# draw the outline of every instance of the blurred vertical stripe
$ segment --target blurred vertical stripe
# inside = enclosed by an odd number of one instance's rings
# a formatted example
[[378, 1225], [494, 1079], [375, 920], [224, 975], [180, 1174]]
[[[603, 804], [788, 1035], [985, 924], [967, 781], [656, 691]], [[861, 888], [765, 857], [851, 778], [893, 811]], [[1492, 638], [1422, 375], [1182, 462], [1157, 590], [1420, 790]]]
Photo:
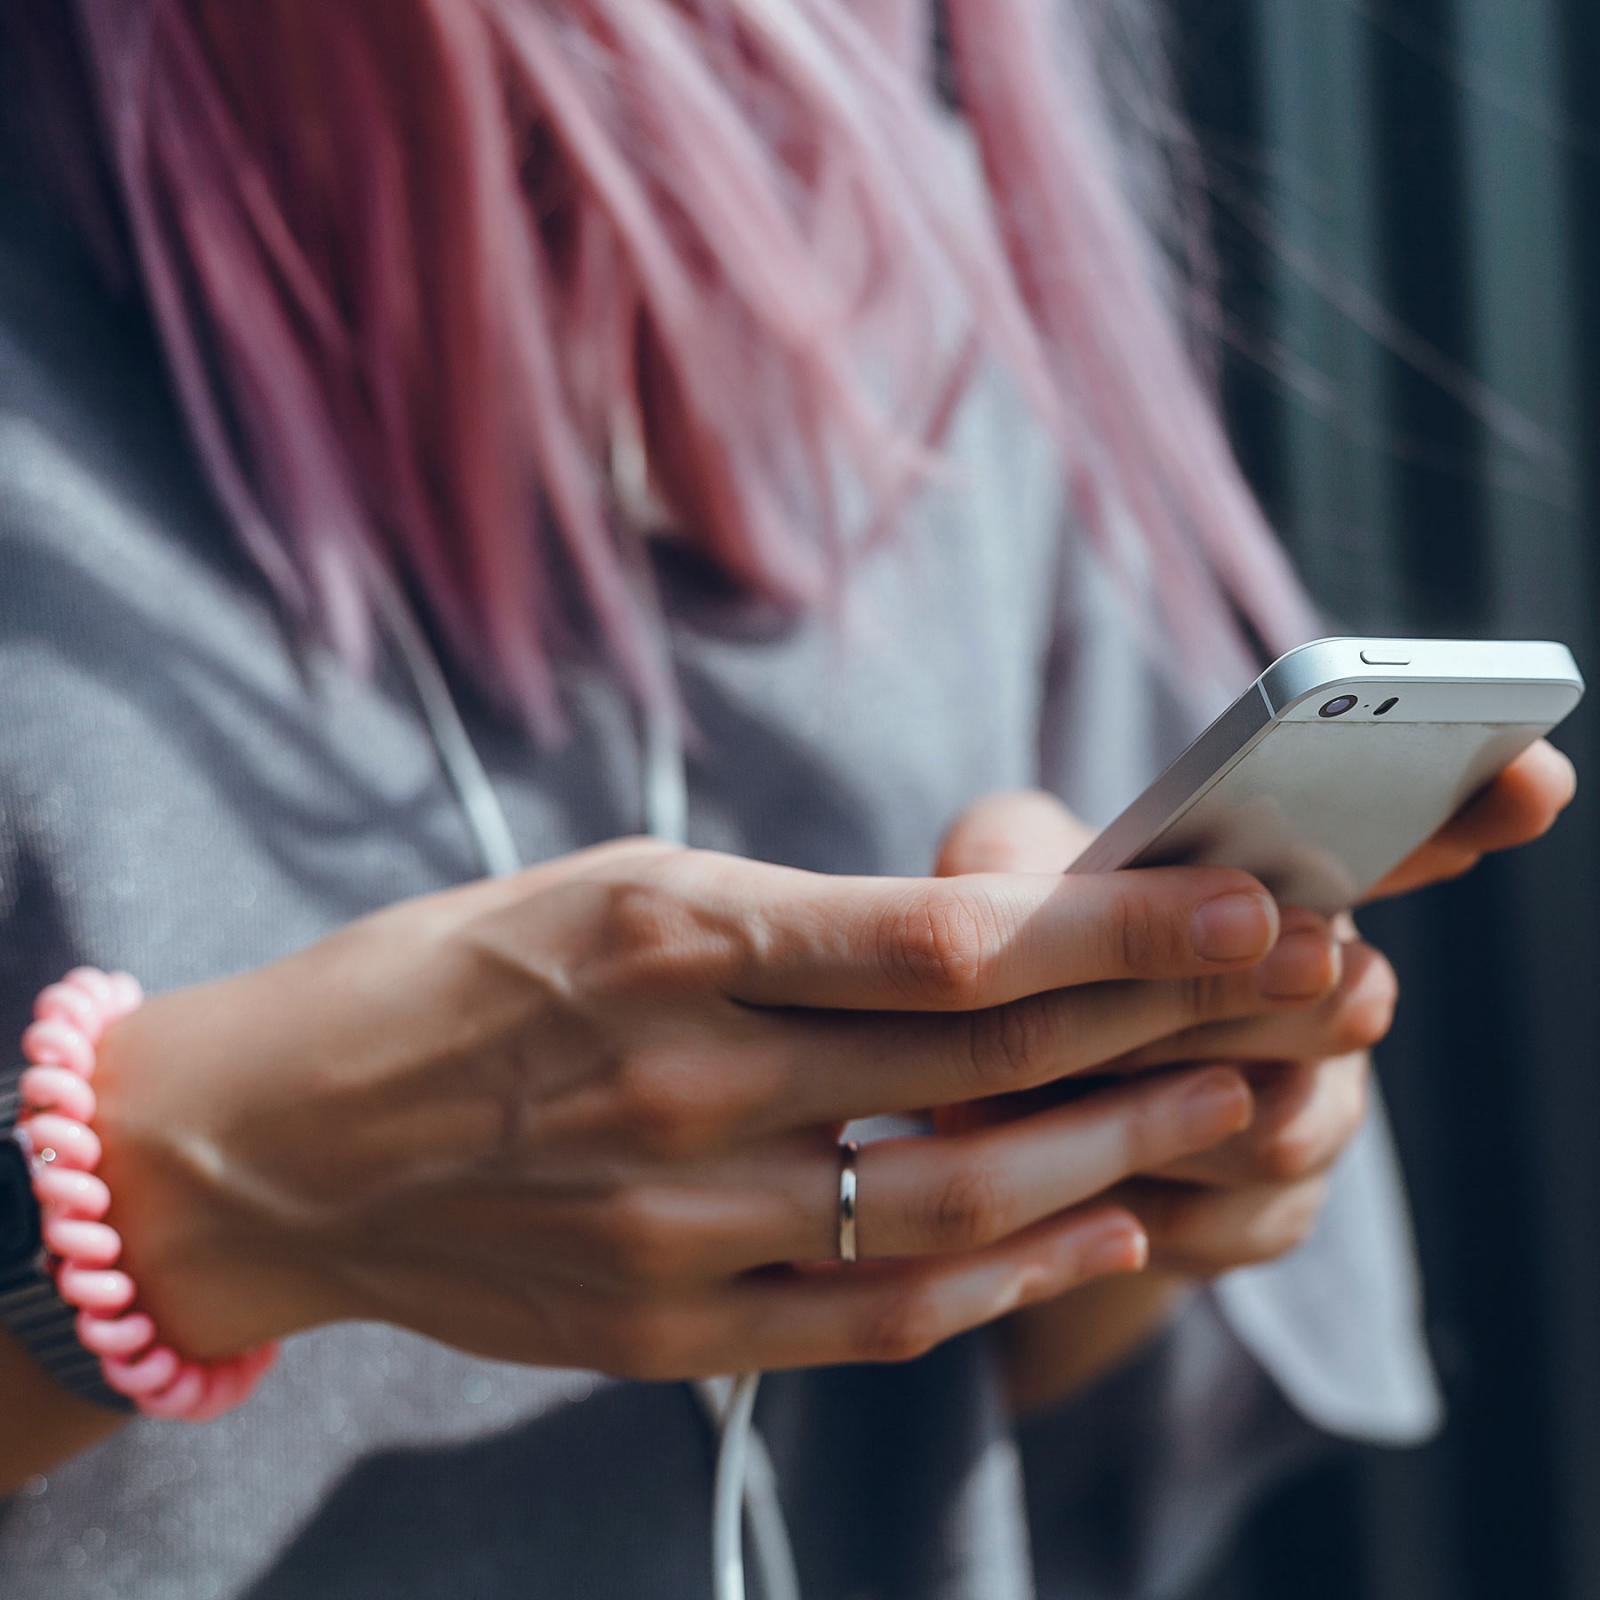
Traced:
[[[1229, 310], [1238, 321], [1224, 384], [1235, 437], [1269, 510], [1329, 614], [1349, 631], [1561, 637], [1600, 682], [1600, 94], [1600, 9], [1588, 0], [1215, 0], [1172, 7], [1185, 92], [1206, 148]], [[1436, 1342], [1453, 1409], [1449, 1429], [1433, 1447], [1405, 1456], [1356, 1455], [1323, 1469], [1263, 1510], [1206, 1600], [1503, 1600], [1591, 1600], [1600, 1593], [1600, 1126], [1600, 809], [1585, 792], [1552, 839], [1409, 903], [1364, 915], [1363, 929], [1396, 957], [1404, 988], [1400, 1024], [1379, 1058], [1417, 1206]], [[1600, 694], [1560, 734], [1590, 789], [1600, 783]]]

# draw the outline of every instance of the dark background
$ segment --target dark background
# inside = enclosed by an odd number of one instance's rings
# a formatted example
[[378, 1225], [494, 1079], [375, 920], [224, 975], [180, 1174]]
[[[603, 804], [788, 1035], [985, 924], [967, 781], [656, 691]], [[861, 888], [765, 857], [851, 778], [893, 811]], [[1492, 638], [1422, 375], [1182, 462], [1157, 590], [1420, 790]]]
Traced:
[[[1233, 338], [1224, 384], [1234, 431], [1259, 490], [1325, 608], [1349, 632], [1562, 638], [1600, 684], [1600, 598], [1591, 530], [1600, 523], [1600, 210], [1600, 13], [1593, 0], [1208, 0], [1175, 5], [1179, 70], [1205, 154]], [[1258, 1514], [1205, 1600], [1499, 1600], [1600, 1598], [1600, 922], [1593, 910], [1600, 803], [1600, 692], [1558, 735], [1590, 785], [1551, 839], [1410, 902], [1364, 915], [1363, 931], [1392, 954], [1403, 980], [1402, 1014], [1378, 1061], [1410, 1179], [1430, 1297], [1430, 1331], [1451, 1407], [1445, 1434], [1419, 1452], [1355, 1452], [1290, 1486]]]

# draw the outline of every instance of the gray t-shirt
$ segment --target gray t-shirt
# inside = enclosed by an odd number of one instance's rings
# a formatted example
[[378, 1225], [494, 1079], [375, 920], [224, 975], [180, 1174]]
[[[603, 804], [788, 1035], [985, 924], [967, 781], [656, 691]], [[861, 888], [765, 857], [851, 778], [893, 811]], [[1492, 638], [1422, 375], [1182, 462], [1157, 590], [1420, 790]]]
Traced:
[[[105, 300], [82, 265], [13, 220], [0, 244], [0, 1039], [17, 1037], [35, 990], [78, 960], [130, 968], [155, 992], [268, 962], [376, 906], [474, 876], [474, 844], [398, 660], [386, 652], [371, 683], [284, 630], [259, 579], [235, 552], [196, 473], [141, 316]], [[809, 1597], [1149, 1597], [1175, 1593], [1254, 1491], [1328, 1431], [1398, 1441], [1426, 1434], [1437, 1406], [1419, 1338], [1406, 1221], [1380, 1124], [1346, 1157], [1318, 1235], [1297, 1257], [1199, 1294], [1164, 1338], [1092, 1391], [1015, 1430], [998, 1401], [985, 1338], [964, 1338], [911, 1365], [781, 1374], [765, 1385], [759, 1412]], [[0, 1592], [9, 1600], [297, 1600], [426, 1597], [707, 1596], [711, 1437], [689, 1390], [480, 1361], [387, 1326], [338, 1326], [295, 1338], [251, 1404], [204, 1427], [143, 1420], [0, 1505]], [[1045, 440], [996, 382], [973, 395], [957, 428], [955, 481], [920, 501], [901, 540], [867, 563], [845, 633], [741, 600], [670, 543], [654, 555], [672, 624], [676, 668], [706, 745], [689, 764], [692, 842], [828, 872], [923, 874], [950, 819], [980, 793], [1041, 783], [1103, 820], [1217, 707], [1215, 689], [1181, 694], [1146, 657], [1102, 572], [1069, 537]], [[452, 684], [526, 860], [641, 828], [639, 739], [626, 700], [602, 673], [574, 664], [566, 673], [572, 740], [542, 751], [461, 682]]]

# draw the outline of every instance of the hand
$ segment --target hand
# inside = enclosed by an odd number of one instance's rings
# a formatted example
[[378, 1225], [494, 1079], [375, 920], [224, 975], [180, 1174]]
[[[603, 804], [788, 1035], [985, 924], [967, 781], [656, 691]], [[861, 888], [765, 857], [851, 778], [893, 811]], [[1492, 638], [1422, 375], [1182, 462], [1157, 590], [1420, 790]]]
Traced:
[[[1141, 1175], [1116, 1191], [1147, 1227], [1153, 1268], [1201, 1278], [1274, 1258], [1302, 1242], [1321, 1209], [1328, 1171], [1363, 1121], [1369, 1048], [1387, 1034], [1398, 994], [1394, 973], [1379, 952], [1359, 942], [1346, 918], [1342, 941], [1330, 947], [1328, 924], [1312, 913], [1285, 911], [1275, 959], [1283, 963], [1300, 949], [1308, 977], [1308, 1003], [1274, 1012], [1194, 1025], [1103, 1063], [1093, 1074], [1010, 1099], [939, 1111], [939, 1127], [967, 1128], [1035, 1110], [1042, 1101], [1094, 1092], [1109, 1080], [1163, 1073], [1200, 1061], [1236, 1064], [1250, 1081], [1256, 1106], [1250, 1126], [1216, 1149]], [[937, 871], [952, 876], [979, 864], [992, 870], [1041, 870], [1073, 860], [1093, 833], [1050, 794], [1030, 791], [988, 797], [963, 813], [944, 840]]]
[[[107, 1033], [96, 1087], [114, 1214], [147, 1307], [176, 1346], [201, 1357], [338, 1317], [387, 1320], [490, 1356], [654, 1378], [911, 1356], [960, 1331], [1144, 1259], [1144, 1237], [1129, 1212], [1100, 1198], [1117, 1183], [1219, 1144], [1249, 1120], [1249, 1095], [1232, 1067], [1147, 1075], [999, 1128], [870, 1144], [860, 1155], [859, 1264], [836, 1267], [837, 1130], [847, 1119], [1030, 1089], [1196, 1027], [1305, 1008], [1306, 950], [1273, 953], [1278, 912], [1258, 883], [1231, 870], [1178, 869], [1088, 877], [982, 874], [955, 881], [831, 877], [627, 839], [381, 911], [268, 968], [156, 998]], [[1322, 988], [1332, 955], [1324, 938], [1310, 978]]]
[[[1121, 1192], [1151, 1232], [1153, 1265], [1194, 1277], [1213, 1277], [1235, 1267], [1276, 1259], [1306, 1238], [1321, 1211], [1331, 1168], [1365, 1119], [1371, 1048], [1388, 1033], [1398, 993], [1394, 975], [1377, 951], [1356, 941], [1354, 923], [1342, 917], [1344, 982], [1322, 1010], [1251, 1029], [1198, 1029], [1131, 1057], [1128, 1065], [1233, 1058], [1243, 1063], [1257, 1102], [1250, 1129], [1211, 1154], [1171, 1165], [1153, 1182], [1139, 1182]], [[1523, 845], [1547, 833], [1578, 790], [1578, 774], [1566, 756], [1542, 738], [1508, 766], [1443, 827], [1373, 888], [1367, 901], [1403, 894], [1467, 873], [1487, 854]]]
[[[1145, 1221], [1152, 1244], [1151, 1269], [1138, 1276], [1086, 1286], [1007, 1318], [1003, 1343], [1012, 1400], [1019, 1412], [1044, 1406], [1090, 1381], [1154, 1331], [1171, 1314], [1186, 1282], [1282, 1255], [1306, 1238], [1322, 1208], [1327, 1173], [1364, 1119], [1370, 1047], [1387, 1031], [1396, 995], [1393, 974], [1377, 953], [1355, 941], [1353, 924], [1344, 918], [1338, 979], [1317, 1008], [1230, 1030], [1198, 1028], [1123, 1058], [1121, 1070], [1163, 1070], [1177, 1060], [1234, 1056], [1243, 1063], [1257, 1102], [1250, 1128], [1217, 1150], [1125, 1185], [1117, 1192]], [[1483, 854], [1539, 837], [1574, 795], [1576, 777], [1568, 760], [1541, 741], [1503, 772], [1447, 826], [1376, 887], [1371, 898], [1396, 894], [1466, 871]], [[964, 812], [944, 841], [938, 872], [1061, 870], [1078, 855], [1093, 833], [1048, 794], [1032, 791], [990, 796]], [[1007, 1114], [1004, 1101], [985, 1111], [970, 1107], [940, 1115], [943, 1125], [969, 1127]], [[1286, 937], [1300, 921], [1293, 912], [1284, 919]]]
[[[1129, 1057], [1123, 1067], [1223, 1059], [1241, 1062], [1255, 1094], [1256, 1114], [1249, 1129], [1213, 1153], [1170, 1166], [1153, 1181], [1135, 1182], [1118, 1193], [1144, 1221], [1152, 1241], [1152, 1266], [1195, 1278], [1213, 1277], [1237, 1267], [1271, 1261], [1293, 1249], [1311, 1233], [1326, 1197], [1329, 1172], [1364, 1120], [1372, 1049], [1388, 1032], [1398, 994], [1395, 976], [1380, 954], [1358, 941], [1353, 923], [1342, 917], [1343, 977], [1338, 989], [1320, 1009], [1252, 1027], [1195, 1030]], [[1372, 889], [1369, 900], [1399, 895], [1467, 872], [1486, 854], [1528, 843], [1546, 833], [1575, 795], [1576, 773], [1567, 757], [1542, 740], [1506, 768], [1450, 822]], [[1075, 851], [1082, 847], [1076, 823], [1064, 842]], [[1283, 919], [1286, 933], [1296, 924], [1292, 912]]]

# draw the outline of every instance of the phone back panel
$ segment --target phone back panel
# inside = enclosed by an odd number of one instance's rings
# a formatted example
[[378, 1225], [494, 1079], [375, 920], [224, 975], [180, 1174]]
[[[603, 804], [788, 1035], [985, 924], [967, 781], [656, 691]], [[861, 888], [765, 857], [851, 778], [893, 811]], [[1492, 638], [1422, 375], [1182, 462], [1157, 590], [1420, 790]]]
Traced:
[[1451, 816], [1500, 769], [1540, 735], [1540, 728], [1470, 723], [1404, 723], [1282, 721], [1273, 723], [1245, 755], [1126, 865], [1215, 864], [1241, 868], [1258, 877], [1281, 903], [1328, 912], [1348, 908]]

